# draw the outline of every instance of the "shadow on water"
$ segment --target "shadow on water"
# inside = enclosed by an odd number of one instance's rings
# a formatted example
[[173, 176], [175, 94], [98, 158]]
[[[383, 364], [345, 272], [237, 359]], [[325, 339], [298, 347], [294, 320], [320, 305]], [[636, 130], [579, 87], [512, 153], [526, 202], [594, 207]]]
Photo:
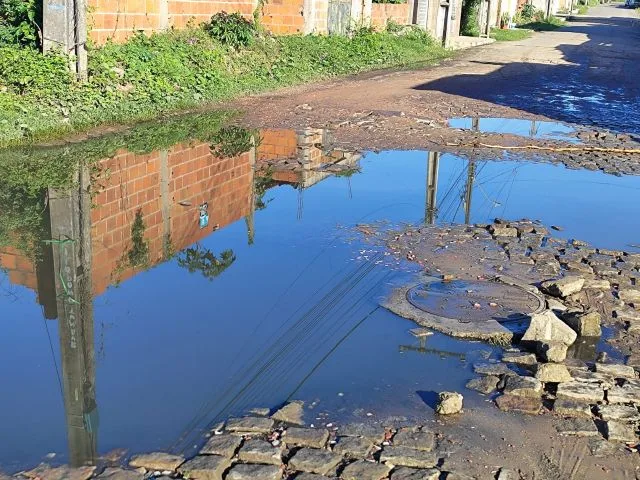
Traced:
[[611, 18], [579, 18], [587, 25], [579, 25], [569, 22], [564, 30], [568, 32], [585, 34], [588, 41], [575, 45], [568, 44], [556, 46], [566, 63], [554, 64], [526, 62], [488, 63], [500, 67], [488, 74], [458, 74], [415, 86], [416, 90], [433, 90], [498, 104], [541, 115], [563, 122], [587, 125], [640, 135], [640, 87], [637, 80], [640, 76], [640, 64], [637, 60], [637, 49], [631, 46], [640, 42], [640, 31], [630, 18], [615, 17]]
[[438, 403], [439, 397], [438, 392], [432, 391], [416, 391], [417, 394], [424, 403], [430, 408], [434, 411]]
[[[423, 152], [358, 153], [335, 147], [330, 132], [321, 129], [256, 131], [224, 126], [223, 118], [195, 116], [183, 123], [131, 131], [125, 135], [61, 147], [0, 153], [0, 375], [14, 394], [0, 398], [5, 425], [0, 465], [12, 471], [37, 463], [49, 452], [75, 465], [90, 463], [109, 450], [124, 447], [134, 452], [168, 449], [190, 453], [210, 423], [255, 407], [274, 407], [293, 397], [317, 405], [310, 415], [331, 411], [341, 419], [357, 419], [363, 410], [380, 415], [429, 415], [433, 391], [460, 389], [473, 374], [469, 365], [495, 351], [489, 345], [460, 341], [438, 334], [419, 340], [407, 332], [414, 325], [379, 307], [379, 300], [393, 284], [406, 281], [414, 271], [366, 242], [352, 228], [358, 224], [387, 220], [390, 228], [402, 223], [470, 223], [497, 216], [536, 218], [566, 227], [562, 234], [616, 247], [636, 239], [638, 225], [620, 220], [637, 216], [638, 179], [538, 163], [474, 161], [454, 155]], [[620, 204], [614, 214], [605, 207], [613, 197]]]

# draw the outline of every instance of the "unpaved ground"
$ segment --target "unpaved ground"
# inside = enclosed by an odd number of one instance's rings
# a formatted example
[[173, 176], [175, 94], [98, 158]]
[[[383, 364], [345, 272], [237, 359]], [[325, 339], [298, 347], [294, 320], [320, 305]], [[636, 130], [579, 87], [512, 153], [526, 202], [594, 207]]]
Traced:
[[[445, 128], [451, 117], [501, 117], [561, 121], [584, 126], [590, 130], [608, 130], [631, 133], [630, 141], [623, 139], [623, 146], [636, 147], [640, 132], [640, 57], [640, 23], [632, 10], [613, 5], [595, 8], [590, 11], [591, 17], [576, 19], [557, 31], [536, 34], [523, 41], [498, 43], [464, 52], [438, 66], [406, 71], [376, 73], [243, 99], [235, 104], [246, 112], [244, 120], [252, 126], [294, 128], [333, 127], [338, 141], [356, 148], [379, 149], [402, 148], [427, 148], [459, 151], [479, 144], [522, 144], [523, 140], [513, 136], [482, 135]], [[592, 137], [582, 139], [590, 144], [602, 144], [603, 140]], [[604, 142], [619, 146], [621, 142], [610, 135]]]

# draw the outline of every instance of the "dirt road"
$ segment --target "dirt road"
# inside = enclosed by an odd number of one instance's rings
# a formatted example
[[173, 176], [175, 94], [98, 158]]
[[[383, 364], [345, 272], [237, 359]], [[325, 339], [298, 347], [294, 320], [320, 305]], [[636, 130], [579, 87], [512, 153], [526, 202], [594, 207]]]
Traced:
[[464, 52], [438, 66], [406, 71], [377, 73], [309, 86], [242, 100], [237, 104], [247, 112], [245, 121], [256, 126], [278, 126], [291, 128], [337, 126], [336, 137], [361, 148], [424, 148], [437, 144], [446, 145], [454, 138], [460, 138], [460, 133], [444, 128], [448, 119], [454, 117], [511, 117], [544, 119], [571, 123], [599, 130], [603, 129], [640, 135], [640, 19], [635, 12], [617, 5], [592, 8], [588, 17], [578, 17], [557, 31], [538, 33], [522, 41], [496, 43]]

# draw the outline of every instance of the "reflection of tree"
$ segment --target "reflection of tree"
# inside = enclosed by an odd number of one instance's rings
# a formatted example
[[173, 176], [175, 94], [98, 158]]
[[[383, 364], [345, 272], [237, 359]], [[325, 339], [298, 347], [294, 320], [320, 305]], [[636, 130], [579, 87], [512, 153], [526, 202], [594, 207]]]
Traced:
[[264, 196], [269, 188], [273, 187], [275, 184], [273, 180], [273, 176], [274, 172], [273, 168], [269, 167], [264, 171], [260, 172], [259, 176], [256, 176], [254, 184], [255, 200], [255, 210], [261, 210], [265, 209], [267, 205], [271, 200], [271, 199], [265, 201]]
[[149, 261], [149, 248], [148, 244], [144, 238], [144, 234], [146, 227], [143, 218], [142, 210], [137, 210], [135, 218], [131, 229], [132, 239], [132, 245], [127, 254], [129, 267], [143, 267], [148, 265]]
[[211, 139], [210, 152], [217, 158], [233, 158], [251, 150], [255, 146], [257, 136], [255, 131], [236, 126], [222, 127]]
[[179, 253], [178, 258], [178, 265], [186, 269], [191, 273], [199, 272], [207, 279], [212, 280], [226, 270], [237, 259], [232, 250], [226, 250], [221, 253], [219, 258], [209, 250], [199, 245], [195, 245], [197, 246], [188, 248]]

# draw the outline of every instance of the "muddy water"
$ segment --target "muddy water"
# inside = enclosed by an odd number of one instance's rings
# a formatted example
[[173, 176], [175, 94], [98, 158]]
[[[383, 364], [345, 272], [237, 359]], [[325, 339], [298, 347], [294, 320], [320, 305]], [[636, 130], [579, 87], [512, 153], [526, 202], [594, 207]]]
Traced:
[[[637, 199], [640, 179], [537, 163], [474, 161], [452, 155], [417, 152], [356, 153], [331, 148], [329, 132], [268, 130], [235, 136], [235, 141], [222, 146], [194, 140], [139, 153], [122, 150], [73, 171], [83, 188], [42, 187], [29, 197], [34, 209], [2, 210], [2, 225], [15, 225], [0, 253], [0, 377], [3, 381], [0, 467], [11, 472], [34, 464], [55, 453], [54, 462], [83, 463], [113, 449], [192, 451], [208, 424], [253, 407], [275, 408], [292, 397], [315, 407], [307, 413], [308, 423], [399, 416], [430, 418], [434, 391], [461, 389], [472, 376], [471, 363], [494, 352], [489, 345], [454, 340], [437, 334], [421, 342], [407, 331], [415, 325], [377, 306], [392, 285], [406, 280], [413, 272], [363, 241], [353, 226], [385, 220], [390, 226], [408, 222], [483, 222], [497, 217], [538, 219], [563, 228], [557, 235], [585, 240], [604, 247], [629, 249], [638, 242]], [[468, 406], [484, 405], [484, 398], [466, 391]], [[28, 223], [24, 212], [36, 212], [35, 221]]]

